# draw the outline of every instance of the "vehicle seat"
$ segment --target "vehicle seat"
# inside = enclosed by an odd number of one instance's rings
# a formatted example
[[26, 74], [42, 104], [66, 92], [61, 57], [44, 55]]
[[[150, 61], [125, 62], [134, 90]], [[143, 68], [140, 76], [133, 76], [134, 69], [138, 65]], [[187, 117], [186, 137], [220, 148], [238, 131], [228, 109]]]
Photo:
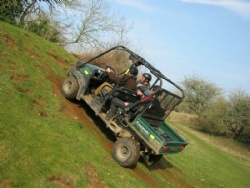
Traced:
[[126, 102], [130, 102], [133, 103], [139, 100], [140, 100], [140, 95], [139, 97], [136, 93], [136, 91], [123, 87], [118, 87], [120, 88], [117, 88], [115, 92], [114, 91], [113, 96], [122, 100]]

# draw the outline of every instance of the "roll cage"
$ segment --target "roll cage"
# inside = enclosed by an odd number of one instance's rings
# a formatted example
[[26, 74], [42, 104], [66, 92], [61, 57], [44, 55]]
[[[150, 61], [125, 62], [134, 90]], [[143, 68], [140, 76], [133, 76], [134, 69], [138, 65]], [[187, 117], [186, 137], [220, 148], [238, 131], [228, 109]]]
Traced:
[[[140, 56], [127, 48], [123, 46], [116, 46], [92, 58], [85, 62], [79, 61], [75, 68], [79, 68], [84, 64], [89, 64], [100, 57], [105, 55], [115, 50], [120, 51], [124, 51], [129, 54], [129, 58], [132, 62], [130, 67], [135, 66], [137, 67], [142, 65], [146, 67], [152, 75], [156, 78], [154, 82], [151, 86], [152, 87], [156, 85], [160, 86], [154, 94], [137, 101], [133, 105], [126, 109], [126, 111], [130, 111], [137, 106], [145, 104], [143, 109], [140, 109], [140, 115], [146, 118], [150, 117], [160, 120], [164, 120], [177, 105], [183, 100], [185, 96], [183, 91], [180, 86], [179, 86], [172, 81], [163, 74], [156, 68]], [[171, 84], [177, 90], [178, 94], [176, 94], [166, 89], [162, 88], [164, 82]], [[112, 96], [118, 88], [119, 83], [118, 82], [111, 92]], [[157, 108], [153, 108], [153, 104], [157, 103], [159, 104]], [[126, 70], [120, 73], [121, 74], [126, 73]], [[129, 92], [125, 92], [125, 94], [130, 95]], [[122, 76], [121, 80], [124, 78]]]

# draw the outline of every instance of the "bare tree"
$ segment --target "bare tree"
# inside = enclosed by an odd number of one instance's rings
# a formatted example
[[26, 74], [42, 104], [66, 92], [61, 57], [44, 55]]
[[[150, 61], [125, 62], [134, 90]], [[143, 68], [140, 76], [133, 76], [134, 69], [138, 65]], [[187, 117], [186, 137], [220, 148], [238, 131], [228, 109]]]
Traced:
[[[110, 5], [108, 1], [102, 0], [45, 0], [47, 1], [39, 0], [16, 0], [20, 4], [19, 8], [21, 8], [20, 12], [14, 16], [17, 21], [17, 25], [26, 29], [30, 30], [47, 39], [57, 38], [61, 40], [50, 40], [62, 46], [81, 46], [81, 48], [86, 49], [91, 47], [104, 49], [109, 43], [126, 45], [126, 35], [132, 27], [127, 25], [125, 19], [115, 15], [110, 12]], [[12, 11], [13, 6], [5, 6]], [[57, 36], [53, 36], [54, 33]], [[45, 31], [47, 32], [40, 32]]]
[[24, 27], [25, 25], [26, 18], [32, 14], [34, 15], [38, 15], [39, 16], [41, 12], [46, 12], [47, 8], [48, 9], [52, 11], [58, 11], [58, 9], [64, 10], [65, 9], [74, 9], [80, 6], [80, 1], [64, 0], [38, 0], [20, 0], [19, 2], [22, 6], [21, 16], [16, 19], [19, 20], [18, 24], [20, 27]]
[[[132, 27], [127, 25], [124, 18], [119, 18], [115, 15], [111, 15], [109, 9], [109, 5], [107, 2], [98, 0], [90, 0], [88, 1], [84, 1], [84, 5], [81, 9], [80, 14], [78, 13], [80, 16], [79, 20], [74, 23], [77, 27], [72, 27], [68, 29], [68, 34], [65, 34], [68, 39], [65, 43], [62, 43], [62, 45], [77, 44], [84, 48], [87, 46], [96, 47], [96, 48], [103, 47], [104, 42], [108, 35], [112, 34], [114, 40], [114, 35], [117, 40], [120, 39], [120, 41], [124, 40], [126, 34]], [[110, 41], [110, 36], [109, 39]]]

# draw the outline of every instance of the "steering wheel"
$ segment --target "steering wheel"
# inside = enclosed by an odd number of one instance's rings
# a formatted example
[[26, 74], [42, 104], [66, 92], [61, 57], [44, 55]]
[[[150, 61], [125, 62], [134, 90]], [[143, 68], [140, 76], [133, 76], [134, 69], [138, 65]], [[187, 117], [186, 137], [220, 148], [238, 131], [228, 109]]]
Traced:
[[101, 73], [103, 74], [100, 75], [100, 79], [105, 81], [108, 80], [109, 76], [108, 78], [108, 73], [105, 71]]

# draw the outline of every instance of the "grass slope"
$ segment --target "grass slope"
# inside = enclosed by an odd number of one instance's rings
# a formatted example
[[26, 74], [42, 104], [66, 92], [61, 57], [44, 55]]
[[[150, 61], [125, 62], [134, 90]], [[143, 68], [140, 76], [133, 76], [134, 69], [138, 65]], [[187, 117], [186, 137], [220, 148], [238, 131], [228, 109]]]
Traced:
[[[135, 169], [125, 169], [119, 166], [111, 157], [112, 141], [102, 128], [96, 128], [99, 123], [87, 116], [93, 116], [86, 106], [79, 104], [74, 104], [67, 101], [61, 96], [59, 89], [68, 68], [77, 60], [61, 48], [30, 33], [2, 22], [0, 22], [0, 53], [1, 57], [0, 72], [0, 118], [0, 187], [123, 187], [250, 187], [249, 154], [234, 143], [228, 144], [243, 155], [232, 155], [230, 148], [225, 151], [226, 145], [222, 149], [216, 144], [207, 139], [205, 135], [201, 135], [179, 122], [171, 122], [174, 129], [190, 142], [186, 149], [181, 154], [165, 156], [160, 162], [148, 168], [141, 160]], [[220, 140], [219, 139], [218, 143], [226, 143]]]

